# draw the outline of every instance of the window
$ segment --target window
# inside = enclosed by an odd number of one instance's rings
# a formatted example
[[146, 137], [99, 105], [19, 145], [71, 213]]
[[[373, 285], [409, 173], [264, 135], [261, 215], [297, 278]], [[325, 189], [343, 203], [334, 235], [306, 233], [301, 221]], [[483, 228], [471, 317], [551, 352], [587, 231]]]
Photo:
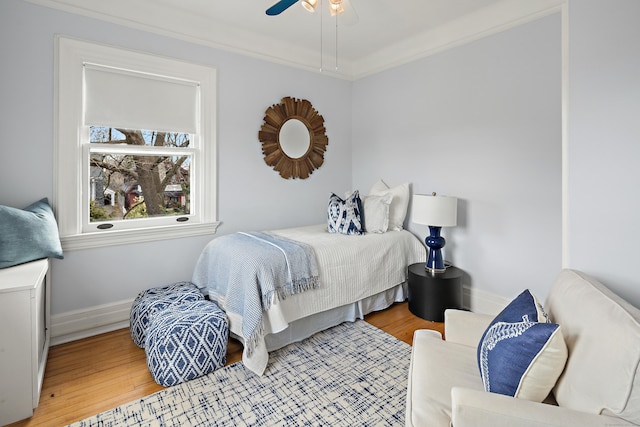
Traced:
[[193, 151], [189, 146], [191, 138], [190, 134], [183, 133], [124, 129], [96, 126], [90, 126], [89, 150], [88, 165], [90, 186], [88, 223], [83, 223], [83, 230], [90, 231], [94, 229], [110, 229], [118, 222], [126, 220], [127, 224], [118, 224], [124, 228], [138, 228], [140, 223], [132, 220], [147, 219], [161, 219], [163, 223], [166, 217], [173, 216], [179, 222], [189, 221], [192, 215], [190, 196], [190, 172], [192, 163]]
[[163, 239], [215, 232], [215, 148], [214, 131], [215, 69], [187, 62], [59, 37], [57, 41], [57, 78], [56, 183], [54, 204], [57, 211], [61, 237], [65, 250]]

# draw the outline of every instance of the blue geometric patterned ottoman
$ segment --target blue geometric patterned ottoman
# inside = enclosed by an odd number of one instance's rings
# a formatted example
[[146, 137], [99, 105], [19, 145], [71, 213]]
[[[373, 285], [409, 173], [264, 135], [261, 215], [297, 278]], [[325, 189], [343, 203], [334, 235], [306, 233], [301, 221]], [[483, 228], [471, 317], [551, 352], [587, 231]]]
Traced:
[[151, 315], [158, 311], [164, 310], [168, 306], [185, 302], [204, 300], [204, 297], [196, 285], [190, 282], [179, 282], [168, 286], [151, 288], [144, 291], [140, 292], [133, 302], [130, 313], [130, 333], [133, 341], [139, 347], [143, 347], [145, 340], [145, 333], [147, 329]]
[[175, 385], [207, 374], [225, 365], [229, 331], [226, 314], [213, 301], [199, 301], [170, 306], [152, 315], [145, 339], [145, 349], [148, 367], [153, 378], [158, 384], [166, 387]]

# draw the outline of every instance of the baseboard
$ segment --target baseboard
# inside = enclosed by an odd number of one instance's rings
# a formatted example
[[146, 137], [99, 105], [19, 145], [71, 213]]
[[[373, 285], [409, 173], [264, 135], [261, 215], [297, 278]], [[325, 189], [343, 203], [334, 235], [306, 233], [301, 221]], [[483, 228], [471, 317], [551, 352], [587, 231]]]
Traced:
[[92, 307], [80, 310], [72, 311], [51, 316], [51, 345], [56, 345], [120, 329], [129, 327], [129, 317], [133, 299]]
[[[133, 299], [117, 302], [59, 314], [51, 316], [51, 345], [56, 345], [120, 329], [129, 327], [129, 321], [130, 311]], [[465, 308], [475, 312], [489, 314], [497, 314], [509, 303], [508, 299], [492, 293], [465, 286], [463, 290], [463, 304]]]
[[510, 301], [509, 299], [502, 296], [478, 289], [464, 286], [463, 291], [463, 302], [464, 308], [474, 312], [494, 315], [500, 312]]

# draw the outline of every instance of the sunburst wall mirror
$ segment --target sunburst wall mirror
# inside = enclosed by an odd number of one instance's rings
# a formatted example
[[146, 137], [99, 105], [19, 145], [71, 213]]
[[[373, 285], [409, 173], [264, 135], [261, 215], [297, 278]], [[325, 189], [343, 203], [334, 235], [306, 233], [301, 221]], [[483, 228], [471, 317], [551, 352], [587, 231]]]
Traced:
[[265, 163], [278, 172], [284, 179], [306, 179], [323, 164], [325, 151], [328, 144], [324, 122], [324, 118], [316, 111], [309, 100], [284, 97], [279, 104], [274, 104], [266, 110], [263, 124], [258, 134], [264, 156]]

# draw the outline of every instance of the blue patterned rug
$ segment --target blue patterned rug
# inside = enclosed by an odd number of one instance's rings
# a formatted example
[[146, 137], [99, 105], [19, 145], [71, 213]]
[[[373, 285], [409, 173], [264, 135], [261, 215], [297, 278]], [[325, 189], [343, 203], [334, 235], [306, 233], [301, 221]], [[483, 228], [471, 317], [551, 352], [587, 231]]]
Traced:
[[347, 426], [403, 426], [405, 418], [405, 399], [411, 347], [363, 321], [345, 323], [317, 334], [303, 341], [271, 353], [268, 367], [262, 378], [247, 370], [241, 362], [222, 368], [208, 375], [167, 389], [71, 425], [77, 427], [146, 426]]

